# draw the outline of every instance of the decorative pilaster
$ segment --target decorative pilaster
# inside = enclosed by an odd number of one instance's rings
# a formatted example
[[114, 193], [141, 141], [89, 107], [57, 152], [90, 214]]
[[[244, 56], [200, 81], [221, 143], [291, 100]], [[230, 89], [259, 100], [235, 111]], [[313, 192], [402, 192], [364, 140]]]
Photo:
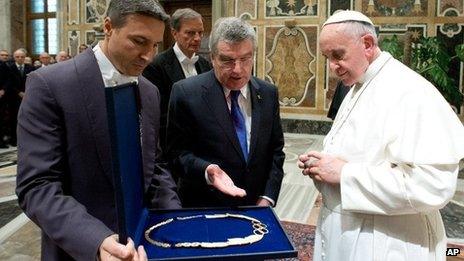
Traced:
[[8, 0], [0, 0], [0, 36], [1, 34], [0, 41], [0, 49], [5, 49], [11, 52], [12, 47], [11, 44], [11, 18], [10, 5], [10, 1]]
[[367, 9], [367, 14], [369, 15], [373, 15], [371, 14], [375, 13], [375, 7], [374, 2], [373, 0], [369, 0], [368, 6]]

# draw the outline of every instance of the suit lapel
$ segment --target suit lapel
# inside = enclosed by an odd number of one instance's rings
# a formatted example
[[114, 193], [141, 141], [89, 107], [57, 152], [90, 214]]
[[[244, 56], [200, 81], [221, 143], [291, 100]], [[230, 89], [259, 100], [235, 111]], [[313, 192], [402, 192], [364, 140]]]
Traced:
[[252, 112], [251, 133], [248, 159], [248, 163], [253, 155], [254, 151], [255, 151], [256, 145], [258, 138], [258, 134], [260, 127], [261, 119], [260, 119], [262, 108], [262, 103], [261, 105], [262, 100], [258, 84], [253, 77], [250, 80], [249, 85], [252, 102]]
[[112, 184], [113, 180], [111, 173], [111, 149], [107, 116], [106, 101], [104, 89], [105, 88], [102, 76], [96, 59], [91, 48], [88, 49], [88, 50], [74, 58], [74, 62], [80, 83], [83, 105], [84, 103], [87, 112], [87, 116], [89, 120], [91, 129], [94, 136], [96, 149], [100, 160], [99, 161], [103, 170]]
[[223, 90], [219, 83], [214, 75], [214, 71], [208, 72], [210, 79], [206, 85], [204, 85], [205, 89], [203, 96], [205, 103], [208, 107], [210, 111], [215, 117], [218, 123], [223, 129], [228, 138], [239, 155], [244, 160], [242, 151], [231, 119], [230, 114], [224, 94]]
[[197, 74], [200, 74], [206, 71], [207, 70], [203, 70], [200, 58], [195, 64], [195, 68], [197, 72]]
[[168, 73], [168, 75], [172, 76], [172, 82], [174, 83], [180, 80], [185, 79], [185, 76], [180, 63], [176, 56], [172, 47], [167, 51], [167, 61], [170, 61], [165, 65], [166, 70]]
[[10, 66], [10, 70], [16, 78], [21, 78], [21, 74], [15, 63], [11, 63]]
[[195, 67], [197, 71], [198, 75], [199, 74], [209, 71], [210, 69], [207, 65], [208, 63], [205, 59], [200, 56], [199, 55], [199, 60], [195, 63]]

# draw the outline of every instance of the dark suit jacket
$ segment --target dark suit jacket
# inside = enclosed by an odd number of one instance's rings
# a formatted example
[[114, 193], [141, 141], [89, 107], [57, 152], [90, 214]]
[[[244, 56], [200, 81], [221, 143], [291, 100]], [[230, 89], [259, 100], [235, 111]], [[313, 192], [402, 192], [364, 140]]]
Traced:
[[7, 80], [9, 76], [9, 69], [4, 61], [0, 61], [0, 90], [6, 90], [6, 86]]
[[[278, 92], [276, 87], [268, 83], [253, 77], [249, 83], [252, 102], [252, 119], [249, 155], [248, 162], [244, 159], [221, 85], [216, 79], [213, 70], [206, 73], [180, 81], [174, 84], [169, 105], [169, 114], [167, 136], [169, 157], [175, 169], [175, 174], [179, 176], [178, 191], [184, 207], [201, 206], [222, 206], [255, 205], [260, 196], [267, 196], [277, 202], [283, 176], [283, 164], [285, 156], [282, 150], [284, 142], [279, 113]], [[247, 196], [242, 199], [225, 196], [206, 184], [205, 177], [205, 169], [210, 164], [217, 164], [230, 176], [236, 185], [246, 190]]]
[[350, 90], [350, 86], [345, 86], [342, 81], [339, 81], [332, 99], [327, 116], [327, 117], [332, 119], [333, 120], [334, 120], [338, 112], [340, 106], [349, 90]]
[[27, 64], [24, 64], [24, 73], [22, 76], [21, 74], [15, 63], [16, 62], [8, 62], [7, 65], [9, 70], [8, 85], [9, 96], [12, 97], [19, 99], [18, 93], [21, 92], [25, 92], [25, 85], [27, 77], [27, 75], [36, 69], [32, 66]]
[[[161, 99], [161, 113], [160, 128], [161, 146], [163, 150], [166, 148], [165, 144], [167, 115], [169, 99], [173, 83], [186, 78], [185, 76], [180, 63], [175, 54], [173, 47], [172, 47], [157, 55], [149, 66], [144, 70], [143, 75], [155, 85], [159, 88]], [[199, 55], [199, 60], [194, 64], [198, 74], [206, 72], [212, 69], [211, 65], [207, 60], [200, 56]]]
[[[1, 97], [0, 98], [0, 104], [6, 103], [5, 102], [7, 96], [6, 95], [8, 78], [10, 77], [9, 69], [5, 62], [1, 61], [0, 62], [0, 90], [2, 90], [6, 93]], [[0, 119], [0, 122], [3, 122], [3, 114], [0, 114], [0, 117], [2, 117], [2, 119]], [[3, 126], [0, 127], [1, 128], [3, 128]]]
[[3, 137], [5, 133], [6, 129], [5, 127], [6, 119], [5, 121], [6, 101], [7, 97], [6, 90], [6, 85], [9, 75], [9, 70], [5, 62], [1, 61], [0, 62], [0, 91], [4, 91], [3, 97], [2, 95], [0, 98], [0, 145], [3, 144]]
[[[72, 258], [79, 260], [95, 260], [98, 249], [104, 238], [117, 232], [117, 218], [112, 174], [110, 143], [103, 80], [93, 52], [90, 48], [73, 59], [35, 71], [29, 75], [27, 83], [27, 92], [20, 109], [18, 120], [18, 171], [16, 192], [20, 206], [25, 212], [42, 230], [42, 260], [68, 260]], [[139, 77], [139, 89], [141, 94], [142, 132], [142, 156], [146, 195], [152, 199], [150, 206], [164, 208], [176, 208], [180, 207], [174, 184], [170, 175], [156, 160], [160, 152], [158, 148], [159, 96], [157, 89], [143, 77]]]

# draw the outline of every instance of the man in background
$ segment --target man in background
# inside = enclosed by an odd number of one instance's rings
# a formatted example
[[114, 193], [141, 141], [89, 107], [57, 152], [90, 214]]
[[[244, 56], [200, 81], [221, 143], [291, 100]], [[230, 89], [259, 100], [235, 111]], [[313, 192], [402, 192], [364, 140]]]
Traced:
[[5, 141], [8, 128], [6, 119], [7, 115], [7, 107], [6, 90], [7, 86], [6, 86], [9, 75], [9, 70], [6, 64], [9, 58], [9, 53], [5, 50], [0, 50], [0, 148], [9, 148]]
[[85, 51], [88, 47], [86, 44], [81, 44], [79, 47], [79, 53], [81, 53]]
[[161, 153], [158, 146], [159, 112], [159, 93], [154, 86], [140, 74], [150, 62], [163, 38], [165, 22], [169, 17], [156, 0], [143, 0], [135, 1], [111, 0], [103, 26], [105, 37], [99, 44], [70, 60], [62, 62], [59, 66], [45, 67], [31, 74], [27, 84], [28, 89], [18, 117], [18, 169], [16, 193], [21, 207], [29, 218], [42, 229], [42, 260], [143, 260], [147, 258], [142, 246], [135, 250], [133, 241], [129, 239], [127, 246], [117, 242], [118, 222], [112, 173], [110, 137], [106, 110], [105, 89], [132, 82], [137, 82], [140, 95], [141, 110], [140, 114], [144, 187], [144, 200], [149, 208], [180, 208], [180, 203], [175, 192], [175, 185], [169, 173], [158, 159]]
[[25, 85], [26, 83], [26, 79], [29, 73], [35, 70], [33, 66], [25, 63], [26, 57], [26, 53], [25, 49], [21, 48], [16, 50], [13, 54], [14, 61], [7, 62], [9, 76], [8, 77], [6, 92], [6, 97], [8, 105], [8, 130], [9, 142], [11, 146], [16, 146], [17, 142], [16, 128], [17, 124], [17, 116], [19, 107], [22, 101], [25, 94], [26, 89]]
[[65, 51], [59, 51], [56, 55], [55, 59], [57, 63], [59, 63], [65, 61], [69, 59], [69, 56], [67, 52]]
[[49, 65], [51, 61], [51, 59], [50, 55], [46, 52], [42, 52], [39, 56], [39, 60], [41, 63], [41, 67], [45, 67]]
[[161, 96], [161, 126], [160, 133], [162, 150], [166, 148], [165, 142], [167, 114], [168, 104], [172, 87], [174, 83], [180, 80], [185, 79], [210, 70], [211, 66], [207, 60], [196, 54], [199, 50], [204, 31], [202, 16], [195, 11], [189, 8], [176, 10], [172, 16], [170, 21], [171, 27], [171, 33], [176, 42], [174, 46], [156, 56], [153, 62], [145, 70], [143, 75], [159, 88]]
[[179, 179], [178, 186], [179, 195], [184, 207], [238, 206], [243, 205], [275, 206], [279, 193], [283, 176], [283, 164], [285, 155], [282, 151], [284, 144], [279, 112], [278, 92], [275, 86], [252, 76], [253, 61], [256, 48], [256, 37], [254, 29], [247, 23], [238, 18], [231, 17], [218, 20], [213, 29], [210, 40], [210, 46], [214, 70], [175, 83], [172, 90], [169, 106], [167, 135], [168, 153], [174, 172]]
[[0, 61], [5, 62], [6, 62], [10, 59], [9, 54], [10, 53], [6, 50], [0, 50]]

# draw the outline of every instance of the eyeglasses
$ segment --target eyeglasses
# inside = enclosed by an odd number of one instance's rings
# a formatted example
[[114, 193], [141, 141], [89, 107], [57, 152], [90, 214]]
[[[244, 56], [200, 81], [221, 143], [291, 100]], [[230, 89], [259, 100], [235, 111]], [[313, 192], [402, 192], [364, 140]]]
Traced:
[[239, 63], [241, 67], [242, 66], [248, 66], [252, 63], [253, 59], [253, 56], [248, 56], [234, 59], [227, 57], [220, 57], [219, 55], [218, 59], [220, 66], [227, 70], [231, 70], [235, 68], [236, 64]]

